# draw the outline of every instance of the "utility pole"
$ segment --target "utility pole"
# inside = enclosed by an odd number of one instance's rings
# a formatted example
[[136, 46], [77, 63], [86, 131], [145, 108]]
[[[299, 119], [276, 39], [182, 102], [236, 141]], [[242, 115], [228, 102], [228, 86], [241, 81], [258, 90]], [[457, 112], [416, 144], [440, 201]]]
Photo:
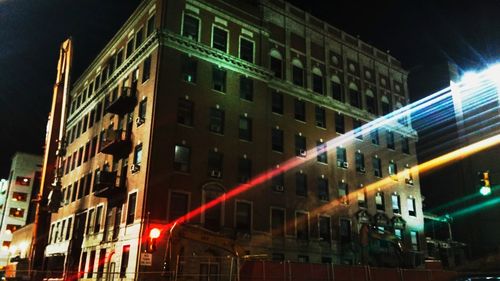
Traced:
[[50, 214], [56, 212], [59, 208], [62, 200], [61, 183], [63, 160], [65, 153], [66, 145], [64, 136], [70, 78], [70, 74], [73, 48], [71, 39], [68, 39], [61, 44], [57, 71], [56, 82], [54, 86], [52, 104], [48, 122], [44, 150], [44, 155], [40, 187], [40, 190], [33, 202], [36, 204], [36, 208], [31, 247], [29, 253], [29, 274], [31, 280], [42, 280], [44, 277], [44, 250], [46, 246], [49, 232]]

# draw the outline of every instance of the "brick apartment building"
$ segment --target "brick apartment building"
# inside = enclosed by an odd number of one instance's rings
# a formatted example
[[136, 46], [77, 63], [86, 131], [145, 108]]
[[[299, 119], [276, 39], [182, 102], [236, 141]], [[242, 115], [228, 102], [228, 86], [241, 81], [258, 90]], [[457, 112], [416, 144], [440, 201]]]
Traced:
[[[146, 249], [143, 240], [151, 224], [166, 224], [289, 159], [301, 159], [317, 147], [321, 148], [329, 141], [408, 103], [407, 73], [393, 57], [283, 1], [163, 1], [145, 0], [72, 86], [66, 138], [68, 142], [63, 181], [64, 204], [52, 217], [51, 230], [45, 252], [47, 268], [68, 275], [80, 271], [80, 278], [141, 278], [143, 272], [161, 270], [166, 253], [164, 247], [159, 247], [153, 255], [152, 267], [140, 265], [140, 253]], [[416, 165], [415, 148], [416, 134], [406, 117], [393, 124], [364, 134], [338, 147], [330, 147], [316, 157], [218, 205], [189, 220], [189, 224], [198, 225], [235, 240], [250, 254], [264, 254], [273, 259], [309, 262], [358, 263], [362, 225], [370, 225], [369, 231], [390, 232], [401, 240], [405, 248], [418, 254], [423, 250], [423, 219], [418, 174], [398, 173]], [[194, 243], [183, 250], [186, 256], [227, 255], [215, 248]], [[364, 186], [389, 176], [393, 178], [392, 183], [374, 192], [365, 192]], [[334, 200], [342, 200], [340, 204], [318, 215], [311, 211]]]

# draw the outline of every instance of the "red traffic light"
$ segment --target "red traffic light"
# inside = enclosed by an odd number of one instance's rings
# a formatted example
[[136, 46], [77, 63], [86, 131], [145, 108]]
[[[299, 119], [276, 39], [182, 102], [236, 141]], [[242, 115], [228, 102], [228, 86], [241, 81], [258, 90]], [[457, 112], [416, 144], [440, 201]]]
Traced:
[[161, 230], [157, 228], [153, 228], [150, 230], [149, 237], [151, 239], [155, 239], [159, 238], [160, 234], [161, 234]]

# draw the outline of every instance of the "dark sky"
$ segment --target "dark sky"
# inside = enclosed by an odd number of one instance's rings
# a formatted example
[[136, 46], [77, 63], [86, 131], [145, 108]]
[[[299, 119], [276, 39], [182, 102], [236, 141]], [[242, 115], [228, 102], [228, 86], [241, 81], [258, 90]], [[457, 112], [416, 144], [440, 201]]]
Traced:
[[[0, 112], [0, 120], [4, 121], [0, 129], [0, 177], [7, 177], [11, 158], [14, 152], [23, 151], [41, 154], [47, 117], [50, 105], [60, 43], [70, 35], [74, 37], [75, 49], [73, 79], [79, 75], [138, 5], [139, 0], [0, 0], [0, 101], [3, 106]], [[352, 35], [359, 35], [361, 39], [383, 50], [387, 50], [403, 62], [405, 68], [411, 71], [445, 58], [455, 61], [463, 68], [478, 67], [496, 58], [500, 52], [500, 1], [489, 0], [469, 1], [420, 1], [390, 0], [368, 1], [355, 0], [345, 1], [307, 1], [291, 0], [291, 2]]]

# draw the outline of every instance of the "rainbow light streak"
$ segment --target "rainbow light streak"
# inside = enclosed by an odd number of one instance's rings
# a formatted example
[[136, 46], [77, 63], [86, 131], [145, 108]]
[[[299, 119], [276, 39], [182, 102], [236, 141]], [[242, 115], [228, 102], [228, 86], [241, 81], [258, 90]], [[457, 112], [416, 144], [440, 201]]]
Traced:
[[[317, 154], [345, 144], [351, 141], [356, 137], [385, 126], [392, 127], [390, 126], [403, 127], [396, 121], [411, 115], [424, 118], [429, 115], [420, 112], [430, 113], [439, 111], [440, 107], [431, 107], [435, 104], [457, 94], [450, 86], [439, 91], [411, 104], [407, 105], [384, 116], [378, 118], [358, 128], [326, 142], [326, 148], [321, 149], [313, 148], [308, 150], [306, 156], [302, 158], [294, 157], [273, 168], [261, 173], [253, 178], [248, 183], [239, 185], [221, 196], [200, 206], [174, 221], [163, 226], [168, 230], [176, 223], [181, 223], [189, 220], [194, 217], [226, 200], [234, 197], [267, 181], [275, 176], [316, 158]], [[455, 160], [460, 159], [496, 144], [500, 143], [500, 134], [490, 138], [449, 153], [409, 169], [411, 173], [424, 172]], [[393, 183], [392, 177], [388, 177], [366, 186], [367, 191], [382, 188]], [[322, 212], [340, 203], [337, 199], [314, 210], [315, 213]], [[490, 87], [481, 84], [478, 90], [482, 90]], [[460, 88], [464, 83], [452, 86]], [[399, 175], [406, 172], [400, 172], [395, 176], [401, 176]], [[347, 196], [354, 196], [354, 192]]]

